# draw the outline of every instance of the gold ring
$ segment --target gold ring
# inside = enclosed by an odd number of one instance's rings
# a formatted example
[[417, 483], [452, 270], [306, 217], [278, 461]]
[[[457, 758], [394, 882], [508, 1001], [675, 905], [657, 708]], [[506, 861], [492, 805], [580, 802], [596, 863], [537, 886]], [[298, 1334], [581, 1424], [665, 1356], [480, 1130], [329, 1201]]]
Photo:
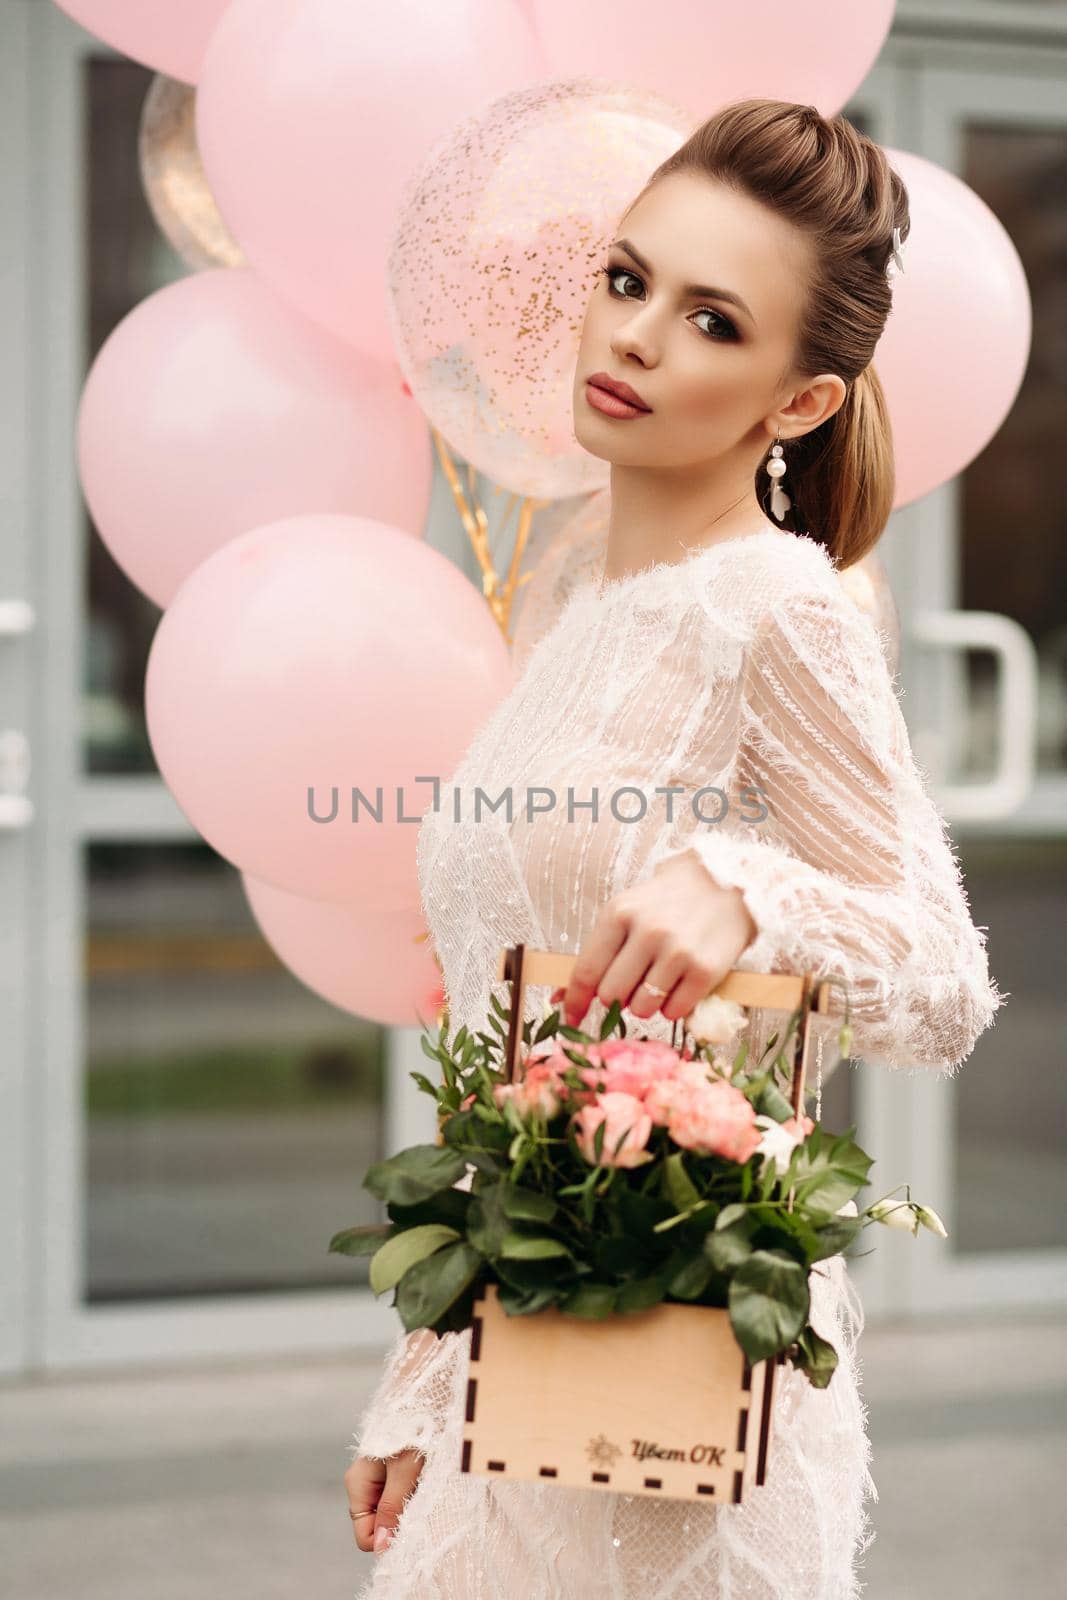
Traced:
[[370, 1515], [374, 1514], [374, 1510], [363, 1510], [354, 1512], [350, 1510], [350, 1518], [353, 1520], [361, 1516]]

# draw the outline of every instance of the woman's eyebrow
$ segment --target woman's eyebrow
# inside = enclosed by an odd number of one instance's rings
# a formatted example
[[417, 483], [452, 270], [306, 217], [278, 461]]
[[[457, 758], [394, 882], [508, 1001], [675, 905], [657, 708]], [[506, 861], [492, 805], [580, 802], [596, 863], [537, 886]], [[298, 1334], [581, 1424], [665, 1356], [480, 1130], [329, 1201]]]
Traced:
[[[756, 320], [748, 306], [740, 296], [725, 289], [699, 285], [688, 285], [683, 292], [687, 297], [718, 298], [734, 305], [744, 312], [755, 326]], [[623, 250], [631, 256], [639, 267], [651, 276], [654, 276], [652, 269], [629, 240], [624, 239], [614, 240], [614, 246]]]

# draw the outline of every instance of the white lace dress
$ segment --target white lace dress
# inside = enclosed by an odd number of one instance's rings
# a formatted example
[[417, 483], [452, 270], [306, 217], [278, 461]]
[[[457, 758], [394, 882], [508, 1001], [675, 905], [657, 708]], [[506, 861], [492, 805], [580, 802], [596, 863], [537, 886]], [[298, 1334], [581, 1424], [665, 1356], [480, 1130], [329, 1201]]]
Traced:
[[[554, 624], [530, 648], [512, 690], [482, 727], [418, 831], [418, 863], [425, 913], [442, 963], [452, 1025], [483, 1026], [491, 993], [511, 997], [494, 976], [500, 948], [516, 943], [577, 952], [605, 902], [675, 851], [694, 848], [719, 883], [741, 887], [760, 932], [737, 964], [750, 970], [841, 973], [852, 989], [855, 1056], [892, 1067], [952, 1072], [962, 1063], [1004, 999], [989, 976], [984, 931], [975, 927], [945, 823], [923, 786], [876, 627], [847, 598], [828, 554], [815, 540], [767, 527], [598, 587], [596, 572], [573, 589]], [[860, 1592], [857, 1562], [868, 1538], [869, 1455], [855, 1349], [861, 1315], [840, 1256], [815, 1270], [812, 1323], [838, 1347], [842, 1364], [824, 1392], [787, 1368], [778, 1392], [770, 1480], [742, 1505], [717, 1507], [463, 1474], [459, 1468], [470, 1333], [397, 1335], [356, 1433], [354, 1452], [383, 1457], [413, 1445], [426, 1455], [420, 1479], [359, 1600], [849, 1600]], [[782, 1014], [751, 1012], [746, 1037], [757, 1052]], [[629, 1028], [669, 1039], [672, 1025], [658, 1014]], [[542, 1015], [549, 992], [531, 985], [525, 1015]], [[841, 1016], [817, 1021], [832, 1049]], [[595, 1030], [606, 1009], [594, 1000], [582, 1026]]]

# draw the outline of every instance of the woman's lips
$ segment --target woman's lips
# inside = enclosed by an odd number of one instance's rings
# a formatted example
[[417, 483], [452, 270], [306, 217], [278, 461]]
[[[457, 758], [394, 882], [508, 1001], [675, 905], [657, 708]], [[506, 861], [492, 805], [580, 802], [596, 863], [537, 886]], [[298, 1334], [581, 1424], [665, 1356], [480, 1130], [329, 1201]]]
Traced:
[[618, 396], [587, 381], [585, 391], [587, 402], [596, 409], [609, 416], [620, 419], [638, 417], [650, 414], [648, 410], [634, 405]]

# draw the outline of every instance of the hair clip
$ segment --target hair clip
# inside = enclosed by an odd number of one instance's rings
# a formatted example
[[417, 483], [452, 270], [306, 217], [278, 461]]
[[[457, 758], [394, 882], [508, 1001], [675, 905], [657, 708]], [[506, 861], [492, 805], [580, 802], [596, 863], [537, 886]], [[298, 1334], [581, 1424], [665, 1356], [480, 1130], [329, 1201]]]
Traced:
[[886, 276], [891, 279], [904, 271], [904, 257], [905, 243], [901, 239], [901, 230], [899, 226], [895, 226], [892, 235], [892, 253], [889, 261], [886, 266]]

